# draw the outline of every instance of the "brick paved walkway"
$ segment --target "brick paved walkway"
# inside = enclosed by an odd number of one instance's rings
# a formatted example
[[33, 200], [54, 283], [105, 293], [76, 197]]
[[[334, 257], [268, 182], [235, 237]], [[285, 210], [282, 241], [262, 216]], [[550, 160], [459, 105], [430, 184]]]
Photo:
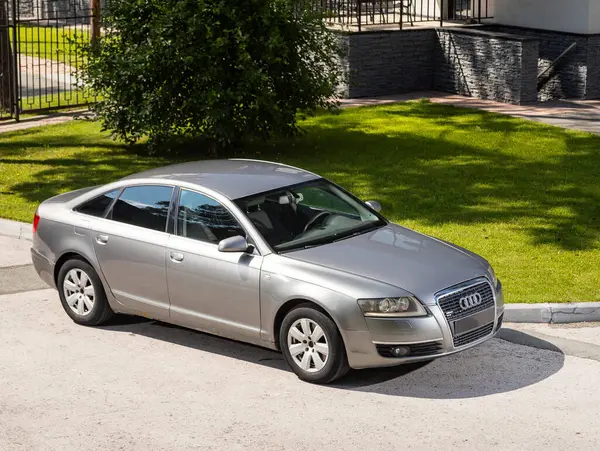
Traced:
[[383, 97], [356, 99], [347, 99], [342, 101], [342, 107], [372, 105], [401, 102], [426, 98], [435, 103], [448, 104], [460, 107], [473, 108], [512, 116], [570, 129], [580, 130], [600, 134], [600, 100], [580, 101], [554, 101], [520, 106], [507, 104], [457, 95], [438, 92], [418, 92], [406, 94]]

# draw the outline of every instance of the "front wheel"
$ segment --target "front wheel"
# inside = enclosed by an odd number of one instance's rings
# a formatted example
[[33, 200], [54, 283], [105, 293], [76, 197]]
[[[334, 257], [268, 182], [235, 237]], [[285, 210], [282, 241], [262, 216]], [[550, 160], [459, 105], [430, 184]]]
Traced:
[[324, 384], [329, 383], [345, 375], [349, 369], [345, 350], [342, 338], [334, 322], [323, 313], [311, 307], [301, 306], [289, 312], [283, 320], [279, 335], [280, 347], [287, 362], [291, 368], [300, 379], [309, 382]]

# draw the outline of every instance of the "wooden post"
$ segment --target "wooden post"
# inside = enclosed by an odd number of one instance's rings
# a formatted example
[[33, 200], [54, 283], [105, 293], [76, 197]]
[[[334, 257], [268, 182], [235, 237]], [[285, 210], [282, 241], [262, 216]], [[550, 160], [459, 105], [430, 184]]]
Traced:
[[92, 20], [92, 26], [91, 41], [94, 46], [98, 43], [100, 37], [101, 29], [101, 7], [100, 0], [91, 0]]
[[404, 3], [405, 0], [401, 0], [400, 5], [400, 14], [399, 29], [402, 30], [403, 28], [403, 18], [405, 6]]
[[444, 17], [443, 19], [444, 14], [445, 4], [444, 0], [441, 0], [440, 9], [440, 27], [443, 27]]

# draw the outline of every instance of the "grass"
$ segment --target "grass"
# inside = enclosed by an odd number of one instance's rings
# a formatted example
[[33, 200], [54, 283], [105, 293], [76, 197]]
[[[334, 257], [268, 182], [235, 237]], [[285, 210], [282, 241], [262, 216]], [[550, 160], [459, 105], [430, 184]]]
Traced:
[[[484, 112], [420, 102], [343, 110], [339, 115], [323, 115], [302, 121], [305, 134], [296, 140], [275, 142], [269, 145], [254, 145], [235, 155], [275, 160], [306, 168], [332, 179], [366, 199], [379, 199], [388, 218], [419, 231], [456, 243], [482, 255], [490, 261], [504, 284], [507, 302], [600, 301], [600, 137], [560, 129]], [[51, 195], [85, 186], [104, 183], [131, 173], [166, 163], [164, 159], [141, 156], [103, 134], [98, 123], [77, 122], [0, 135], [0, 216], [29, 222], [37, 204]]]
[[22, 97], [21, 102], [22, 114], [30, 111], [41, 110], [49, 110], [63, 108], [66, 106], [73, 108], [82, 107], [87, 104], [96, 102], [100, 97], [95, 97], [89, 90], [85, 89], [73, 89], [75, 90], [51, 92], [36, 96]]
[[[61, 62], [74, 67], [82, 62], [82, 56], [78, 54], [73, 41], [87, 42], [91, 38], [88, 30], [80, 28], [54, 27], [42, 27], [25, 25], [21, 24], [18, 28], [19, 38], [19, 53], [39, 58], [48, 59]], [[12, 41], [12, 28], [9, 35]]]

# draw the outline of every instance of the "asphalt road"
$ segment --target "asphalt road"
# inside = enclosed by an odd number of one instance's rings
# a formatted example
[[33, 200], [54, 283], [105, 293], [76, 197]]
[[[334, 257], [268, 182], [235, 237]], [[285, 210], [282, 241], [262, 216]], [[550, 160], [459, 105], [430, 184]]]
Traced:
[[278, 353], [138, 318], [122, 317], [111, 326], [93, 329], [74, 325], [62, 310], [54, 290], [41, 290], [0, 296], [0, 450], [188, 450], [429, 450], [433, 449], [490, 450], [596, 450], [600, 439], [600, 362], [594, 358], [582, 358], [564, 354], [550, 343], [544, 350], [496, 339], [476, 348], [423, 366], [354, 372], [334, 386], [316, 386], [301, 382], [289, 371]]

